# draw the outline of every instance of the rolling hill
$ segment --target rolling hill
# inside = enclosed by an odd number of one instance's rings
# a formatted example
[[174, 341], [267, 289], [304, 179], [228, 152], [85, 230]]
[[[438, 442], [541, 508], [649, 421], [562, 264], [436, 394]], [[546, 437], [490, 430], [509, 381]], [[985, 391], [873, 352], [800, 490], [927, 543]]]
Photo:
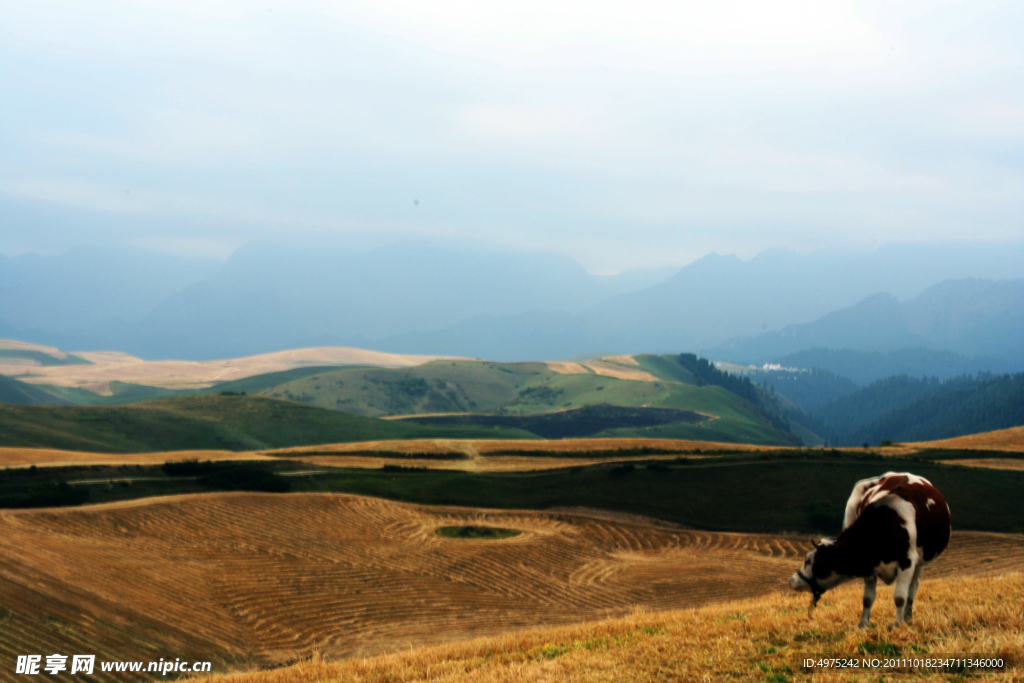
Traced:
[[[572, 436], [591, 436], [615, 429], [614, 435], [784, 445], [819, 442], [816, 436], [802, 426], [791, 422], [777, 401], [742, 377], [732, 377], [692, 354], [621, 356], [578, 362], [500, 363], [490, 361], [394, 355], [339, 347], [326, 347], [277, 352], [260, 356], [204, 362], [146, 361], [115, 352], [82, 354], [91, 364], [74, 366], [0, 365], [0, 370], [27, 373], [38, 386], [30, 391], [36, 396], [53, 395], [51, 403], [98, 407], [126, 406], [157, 399], [181, 398], [198, 394], [255, 394], [368, 417], [385, 417], [442, 414], [526, 416], [597, 406], [613, 406], [651, 412], [631, 426], [619, 420], [602, 428], [598, 421], [589, 420], [592, 430]], [[701, 412], [706, 419], [653, 420], [651, 416], [658, 410]]]
[[12, 446], [123, 453], [177, 450], [216, 449], [239, 451], [325, 443], [389, 439], [459, 437], [470, 438], [533, 438], [532, 434], [520, 430], [482, 427], [451, 426], [442, 428], [382, 420], [261, 397], [212, 395], [153, 400], [121, 407], [103, 407], [0, 405], [0, 446]]
[[73, 403], [33, 385], [0, 375], [0, 404], [39, 405], [70, 405]]
[[[336, 368], [296, 379], [259, 391], [261, 395], [297, 401], [321, 407], [372, 416], [407, 416], [437, 414], [492, 414], [504, 416], [527, 416], [599, 405], [635, 408], [670, 409], [700, 413], [715, 419], [696, 424], [684, 421], [658, 426], [619, 427], [585, 434], [592, 437], [605, 435], [793, 445], [799, 442], [782, 422], [771, 420], [762, 408], [718, 385], [699, 386], [693, 374], [673, 360], [675, 356], [640, 356], [635, 359], [586, 364], [500, 363], [485, 361], [437, 361], [410, 368]], [[620, 379], [609, 374], [644, 373], [646, 380]]]

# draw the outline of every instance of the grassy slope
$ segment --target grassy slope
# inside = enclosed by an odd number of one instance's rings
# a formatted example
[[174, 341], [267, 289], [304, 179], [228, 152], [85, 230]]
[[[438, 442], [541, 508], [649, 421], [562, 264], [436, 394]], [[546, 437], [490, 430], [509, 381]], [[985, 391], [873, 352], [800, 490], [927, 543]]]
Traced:
[[529, 381], [543, 374], [552, 374], [540, 363], [506, 364], [475, 361], [436, 361], [412, 368], [396, 369], [358, 367], [336, 369], [289, 381], [262, 391], [263, 395], [302, 401], [316, 406], [372, 416], [403, 414], [448, 412], [485, 412], [495, 410], [503, 404]]
[[720, 418], [702, 426], [674, 425], [662, 428], [610, 431], [607, 436], [642, 436], [772, 444], [791, 444], [792, 438], [766, 422], [753, 405], [718, 387], [699, 387], [684, 383], [690, 373], [659, 356], [640, 356], [641, 365], [666, 381], [656, 382], [627, 381], [591, 374], [560, 375], [539, 363], [495, 363], [483, 361], [438, 361], [408, 369], [346, 368], [318, 373], [263, 390], [262, 394], [355, 413], [373, 416], [422, 413], [501, 412], [516, 414], [534, 414], [598, 404], [675, 408], [705, 413]]
[[905, 655], [975, 653], [1015, 657], [1015, 666], [1006, 673], [945, 673], [915, 674], [843, 669], [814, 673], [814, 682], [911, 680], [926, 682], [973, 680], [1021, 680], [1020, 657], [1024, 619], [1019, 606], [1024, 597], [1024, 575], [1017, 573], [985, 578], [928, 580], [926, 572], [913, 626], [889, 630], [894, 611], [887, 590], [880, 588], [871, 628], [862, 631], [853, 627], [860, 610], [860, 586], [848, 585], [825, 595], [811, 622], [806, 616], [807, 594], [783, 593], [695, 609], [650, 614], [638, 611], [631, 616], [556, 628], [535, 629], [375, 657], [330, 662], [317, 658], [277, 670], [240, 673], [210, 678], [210, 683], [283, 683], [297, 681], [373, 683], [414, 680], [424, 683], [525, 683], [559, 681], [570, 683], [635, 683], [655, 681], [689, 681], [782, 682], [812, 679], [796, 667], [801, 655], [822, 656], [858, 655], [869, 659]]
[[0, 375], [0, 404], [39, 405], [59, 405], [69, 403], [60, 397], [39, 387], [4, 376]]
[[642, 369], [663, 380], [695, 385], [695, 380], [691, 372], [664, 356], [648, 354], [634, 356]]
[[75, 387], [65, 387], [50, 385], [41, 385], [49, 392], [75, 405], [86, 406], [113, 406], [124, 405], [163, 398], [192, 395], [197, 392], [190, 390], [175, 390], [114, 381], [109, 384], [113, 395], [107, 396], [102, 396], [90, 391]]
[[517, 430], [467, 427], [433, 427], [375, 419], [288, 402], [256, 397], [227, 397], [214, 395], [164, 399], [119, 407], [0, 406], [0, 445], [108, 452], [140, 452], [195, 449], [247, 450], [350, 441], [417, 438], [532, 438], [530, 434]]
[[91, 364], [90, 362], [68, 353], [64, 358], [59, 358], [40, 351], [23, 349], [0, 349], [0, 359], [8, 359], [29, 360], [37, 363], [42, 366], [53, 366]]
[[282, 371], [262, 374], [222, 383], [208, 389], [201, 390], [197, 393], [219, 393], [223, 391], [257, 393], [278, 385], [313, 375], [337, 370], [337, 366], [319, 366], [317, 367], [303, 367]]
[[651, 405], [655, 407], [680, 408], [717, 416], [718, 419], [699, 425], [688, 425], [678, 424], [639, 430], [611, 430], [598, 436], [621, 436], [659, 438], [674, 438], [742, 443], [794, 445], [792, 438], [763, 419], [757, 409], [745, 400], [720, 387], [712, 386], [697, 387], [692, 385], [665, 384], [669, 394]]
[[41, 384], [40, 388], [73, 404], [84, 406], [118, 406], [165, 398], [189, 396], [197, 394], [218, 394], [225, 391], [251, 393], [257, 393], [268, 388], [299, 378], [327, 370], [334, 370], [334, 366], [327, 367], [299, 368], [285, 371], [264, 374], [223, 383], [207, 389], [195, 390], [176, 390], [115, 381], [110, 383], [112, 395], [102, 396], [90, 391], [75, 387], [65, 387]]

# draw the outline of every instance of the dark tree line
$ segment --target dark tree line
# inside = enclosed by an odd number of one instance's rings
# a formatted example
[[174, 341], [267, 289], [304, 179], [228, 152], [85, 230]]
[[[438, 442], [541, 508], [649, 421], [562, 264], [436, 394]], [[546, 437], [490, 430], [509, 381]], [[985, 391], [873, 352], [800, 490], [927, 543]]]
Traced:
[[745, 376], [734, 375], [719, 370], [708, 360], [691, 353], [681, 353], [677, 358], [677, 362], [694, 376], [697, 386], [713, 385], [721, 387], [757, 405], [761, 400], [756, 386]]
[[[790, 411], [777, 400], [772, 390], [759, 387], [746, 376], [732, 374], [717, 369], [712, 362], [691, 353], [681, 353], [675, 358], [678, 364], [691, 373], [697, 386], [718, 386], [746, 400], [758, 408], [768, 422], [786, 433], [792, 434], [789, 418]], [[793, 437], [798, 444], [800, 439]]]
[[1024, 425], [1024, 373], [1005, 375], [976, 382], [952, 381], [909, 405], [886, 415], [852, 434], [848, 440], [855, 444], [862, 443], [876, 444], [886, 439], [894, 441], [919, 441], [939, 439]]
[[811, 428], [836, 445], [877, 444], [883, 440], [902, 441], [931, 440], [1016, 426], [1024, 424], [1024, 374], [996, 376], [981, 373], [941, 381], [935, 378], [913, 378], [902, 375], [880, 380], [859, 391], [827, 404], [811, 413]]
[[766, 389], [771, 388], [790, 399], [804, 411], [812, 412], [827, 404], [857, 391], [858, 387], [851, 379], [820, 368], [813, 368], [808, 370], [789, 371], [785, 370], [759, 371], [755, 376], [755, 381]]

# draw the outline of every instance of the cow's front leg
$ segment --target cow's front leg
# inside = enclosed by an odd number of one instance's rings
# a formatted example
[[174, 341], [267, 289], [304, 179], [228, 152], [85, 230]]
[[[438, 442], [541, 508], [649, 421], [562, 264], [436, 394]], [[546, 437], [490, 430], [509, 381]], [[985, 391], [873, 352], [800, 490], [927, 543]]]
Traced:
[[910, 589], [912, 583], [917, 569], [916, 562], [906, 569], [899, 569], [894, 588], [894, 601], [896, 609], [896, 617], [894, 626], [901, 626], [905, 621], [905, 616]]
[[864, 579], [863, 613], [858, 626], [861, 630], [869, 627], [870, 621], [870, 614], [876, 594], [877, 576], [873, 575]]

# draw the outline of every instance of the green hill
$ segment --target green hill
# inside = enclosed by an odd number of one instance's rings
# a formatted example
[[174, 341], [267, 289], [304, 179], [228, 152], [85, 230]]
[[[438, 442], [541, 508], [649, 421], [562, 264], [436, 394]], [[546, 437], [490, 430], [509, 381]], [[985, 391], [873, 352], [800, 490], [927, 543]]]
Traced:
[[[112, 382], [110, 396], [98, 396], [82, 389], [53, 387], [47, 389], [69, 402], [98, 409], [119, 406], [140, 411], [159, 411], [159, 420], [148, 413], [110, 412], [9, 415], [11, 427], [0, 439], [11, 445], [48, 445], [89, 450], [145, 450], [174, 448], [201, 447], [247, 449], [310, 443], [406, 437], [404, 429], [420, 428], [407, 420], [402, 427], [368, 418], [438, 414], [489, 416], [431, 426], [424, 434], [446, 436], [475, 434], [483, 437], [534, 436], [528, 425], [504, 418], [526, 418], [597, 406], [634, 409], [636, 419], [575, 419], [588, 436], [656, 437], [798, 446], [800, 442], [779, 406], [764, 390], [685, 354], [681, 356], [638, 356], [638, 363], [660, 381], [623, 380], [592, 373], [558, 374], [543, 363], [501, 363], [485, 361], [436, 361], [408, 369], [365, 366], [303, 368], [255, 376], [197, 391], [179, 391]], [[290, 417], [269, 416], [274, 425], [268, 432], [257, 418], [223, 414], [225, 406], [258, 405], [242, 400], [255, 396], [279, 400], [266, 405], [289, 406]], [[301, 409], [327, 409], [337, 424], [322, 416], [314, 427], [289, 432]], [[577, 433], [576, 426], [565, 432], [565, 420], [557, 416], [528, 424], [559, 423], [554, 432], [547, 426], [538, 428], [544, 433]], [[666, 421], [665, 414], [699, 413], [709, 419]], [[175, 436], [172, 429], [186, 429], [185, 420], [198, 420], [190, 436]], [[99, 429], [125, 421], [131, 415], [131, 426], [151, 419], [145, 426]]]
[[[765, 408], [740, 397], [725, 388], [706, 383], [701, 387], [693, 374], [674, 360], [676, 356], [637, 356], [641, 368], [664, 380], [659, 382], [623, 380], [592, 374], [557, 374], [542, 363], [499, 363], [484, 361], [437, 361], [411, 368], [332, 368], [261, 390], [261, 395], [292, 400], [320, 407], [373, 416], [445, 413], [527, 416], [599, 405], [641, 408], [665, 408], [702, 413], [715, 418], [701, 424], [676, 423], [654, 427], [635, 427], [596, 432], [594, 436], [643, 436], [787, 445], [799, 444], [780, 415], [767, 414]], [[747, 383], [743, 385], [757, 401], [761, 395]]]
[[40, 385], [48, 392], [63, 399], [68, 405], [91, 406], [117, 406], [164, 398], [193, 395], [196, 391], [190, 390], [174, 390], [157, 387], [113, 381], [109, 383], [111, 395], [100, 395], [82, 388], [50, 385]]
[[0, 404], [37, 405], [68, 405], [72, 402], [58, 397], [39, 387], [4, 376], [0, 374]]
[[211, 395], [156, 400], [120, 407], [108, 407], [0, 405], [0, 446], [42, 447], [101, 452], [141, 452], [200, 449], [251, 450], [354, 441], [419, 438], [535, 438], [532, 434], [519, 430], [496, 427], [460, 426], [430, 426], [377, 419], [262, 397]]

